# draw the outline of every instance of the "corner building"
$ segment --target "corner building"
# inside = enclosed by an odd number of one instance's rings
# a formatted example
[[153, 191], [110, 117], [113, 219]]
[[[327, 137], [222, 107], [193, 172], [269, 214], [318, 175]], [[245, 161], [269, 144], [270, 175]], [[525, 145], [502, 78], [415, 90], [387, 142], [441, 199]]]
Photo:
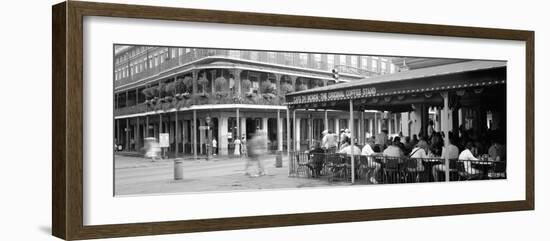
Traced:
[[[296, 128], [297, 148], [305, 150], [316, 140], [320, 140], [322, 130], [327, 129], [338, 130], [347, 128], [350, 121], [342, 111], [325, 111], [313, 109], [298, 111], [295, 117], [288, 114], [284, 94], [335, 84], [339, 82], [349, 82], [396, 71], [396, 67], [389, 58], [369, 56], [283, 52], [233, 50], [218, 49], [135, 46], [114, 46], [114, 141], [125, 152], [138, 152], [143, 146], [144, 138], [151, 137], [159, 138], [159, 133], [169, 133], [168, 156], [205, 155], [211, 139], [217, 139], [219, 155], [233, 154], [235, 138], [242, 137], [250, 138], [257, 129], [266, 130], [269, 142], [268, 151], [287, 151], [287, 143], [294, 143], [287, 131], [287, 122], [292, 134]], [[366, 135], [378, 133], [383, 129], [388, 129], [390, 133], [399, 133], [399, 116], [374, 111], [361, 113], [355, 120], [356, 135], [361, 143]], [[336, 80], [333, 70], [339, 74]]]

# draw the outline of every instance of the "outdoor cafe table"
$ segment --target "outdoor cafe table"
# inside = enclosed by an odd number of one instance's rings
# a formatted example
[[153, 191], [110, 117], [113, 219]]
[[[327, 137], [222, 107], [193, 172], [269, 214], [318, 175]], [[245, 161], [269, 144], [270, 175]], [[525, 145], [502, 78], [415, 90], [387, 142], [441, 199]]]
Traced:
[[488, 177], [488, 172], [494, 165], [494, 161], [490, 160], [478, 160], [476, 161], [472, 160], [471, 163], [472, 167], [482, 172], [482, 179], [487, 179]]
[[439, 158], [426, 158], [422, 160], [422, 163], [424, 167], [424, 174], [427, 178], [427, 181], [430, 182], [436, 181], [432, 175], [432, 172], [433, 166], [438, 165], [443, 163], [443, 159]]

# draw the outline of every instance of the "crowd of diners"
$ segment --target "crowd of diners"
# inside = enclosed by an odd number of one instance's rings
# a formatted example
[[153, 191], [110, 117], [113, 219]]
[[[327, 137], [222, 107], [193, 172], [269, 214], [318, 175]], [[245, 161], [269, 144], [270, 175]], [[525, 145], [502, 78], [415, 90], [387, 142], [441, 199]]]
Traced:
[[[331, 130], [326, 130], [322, 132], [322, 140], [314, 142], [314, 146], [307, 152], [312, 153], [338, 153], [350, 155], [376, 156], [384, 156], [396, 158], [403, 161], [409, 158], [417, 158], [418, 160], [416, 171], [426, 171], [422, 161], [426, 158], [445, 158], [448, 154], [448, 159], [461, 160], [464, 164], [464, 168], [469, 174], [474, 175], [481, 174], [481, 171], [472, 166], [470, 162], [479, 160], [492, 161], [506, 161], [505, 134], [500, 130], [486, 130], [479, 135], [475, 133], [473, 129], [467, 129], [463, 126], [453, 132], [449, 132], [449, 142], [447, 146], [445, 144], [445, 133], [434, 130], [433, 123], [428, 124], [426, 136], [421, 134], [404, 137], [400, 134], [391, 138], [385, 129], [380, 133], [375, 136], [367, 137], [363, 146], [359, 145], [356, 138], [352, 147], [351, 142], [351, 138], [349, 129], [342, 129], [338, 134]], [[372, 183], [377, 183], [376, 174], [380, 172], [381, 168], [381, 164], [373, 161], [373, 158], [368, 158], [368, 166], [373, 168], [375, 174], [368, 180]], [[444, 163], [433, 166], [431, 172], [435, 180], [439, 180], [439, 173], [447, 171]]]

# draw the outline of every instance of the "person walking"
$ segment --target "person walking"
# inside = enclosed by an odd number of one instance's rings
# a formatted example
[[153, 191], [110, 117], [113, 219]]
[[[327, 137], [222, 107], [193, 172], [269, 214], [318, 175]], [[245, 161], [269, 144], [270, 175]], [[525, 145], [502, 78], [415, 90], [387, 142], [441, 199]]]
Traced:
[[[248, 175], [252, 177], [256, 177], [261, 176], [266, 174], [263, 163], [262, 158], [266, 151], [267, 144], [267, 140], [266, 136], [264, 132], [258, 129], [255, 133], [252, 139], [247, 143], [248, 157], [245, 166], [245, 175]], [[257, 165], [257, 173], [251, 173], [249, 169], [252, 165]]]

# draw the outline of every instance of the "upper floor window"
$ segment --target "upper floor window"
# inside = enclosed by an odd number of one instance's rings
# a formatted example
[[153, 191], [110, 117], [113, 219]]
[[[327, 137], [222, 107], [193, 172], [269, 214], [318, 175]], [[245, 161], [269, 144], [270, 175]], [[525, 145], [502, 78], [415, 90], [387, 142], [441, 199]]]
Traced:
[[299, 53], [300, 65], [301, 66], [307, 66], [308, 58], [308, 54], [304, 53]]
[[329, 66], [326, 66], [330, 69], [333, 69], [334, 67], [334, 55], [327, 55], [327, 65]]
[[257, 51], [250, 51], [250, 59], [253, 60], [257, 60], [255, 61], [259, 60], [259, 55]]
[[320, 69], [322, 65], [322, 58], [321, 54], [315, 54], [313, 55], [315, 68], [316, 68]]
[[229, 56], [235, 58], [239, 58], [240, 56], [240, 51], [238, 50], [229, 50]]
[[340, 55], [339, 60], [339, 65], [347, 65], [346, 55]]
[[350, 58], [351, 62], [350, 60], [351, 63], [350, 63], [352, 67], [356, 67], [356, 68], [358, 67], [358, 63], [357, 56], [351, 56]]
[[359, 57], [361, 58], [360, 68], [365, 70], [368, 69], [368, 61], [367, 57], [363, 56]]
[[377, 71], [378, 67], [378, 60], [373, 58], [372, 57], [372, 62], [371, 66], [373, 71]]
[[387, 62], [383, 61], [381, 63], [381, 72], [385, 73], [387, 70]]
[[273, 63], [277, 62], [276, 61], [276, 53], [274, 52], [267, 52], [267, 54], [268, 62]]
[[290, 65], [291, 63], [292, 65], [292, 57], [293, 59], [292, 53], [286, 52], [284, 54], [284, 64]]

